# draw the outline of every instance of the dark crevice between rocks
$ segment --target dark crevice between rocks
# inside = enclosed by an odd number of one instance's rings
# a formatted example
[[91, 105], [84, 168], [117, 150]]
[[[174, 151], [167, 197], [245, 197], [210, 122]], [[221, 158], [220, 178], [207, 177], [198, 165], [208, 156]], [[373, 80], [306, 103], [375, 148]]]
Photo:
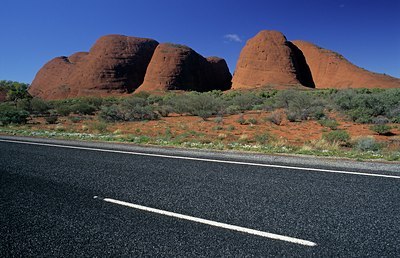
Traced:
[[315, 84], [313, 80], [312, 74], [309, 66], [306, 61], [306, 59], [302, 51], [295, 45], [291, 42], [287, 40], [286, 44], [291, 50], [291, 56], [293, 64], [296, 70], [296, 76], [300, 83], [306, 87], [315, 88]]

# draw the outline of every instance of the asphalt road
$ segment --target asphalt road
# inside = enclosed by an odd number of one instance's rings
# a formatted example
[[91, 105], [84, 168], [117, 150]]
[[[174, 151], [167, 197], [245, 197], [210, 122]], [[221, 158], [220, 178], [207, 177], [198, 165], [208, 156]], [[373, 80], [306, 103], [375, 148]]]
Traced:
[[[168, 257], [219, 256], [241, 257], [245, 256], [348, 257], [364, 257], [371, 256], [400, 257], [400, 164], [388, 165], [383, 164], [368, 170], [366, 165], [350, 162], [349, 169], [335, 168], [334, 164], [322, 161], [306, 168], [307, 161], [297, 165], [290, 161], [270, 162], [269, 158], [257, 157], [257, 162], [251, 160], [251, 155], [231, 156], [223, 153], [189, 152], [164, 149], [122, 146], [119, 150], [115, 145], [68, 142], [55, 142], [56, 146], [47, 146], [41, 144], [55, 144], [50, 141], [36, 145], [5, 141], [16, 140], [0, 136], [0, 257], [60, 256], [69, 257], [164, 256]], [[306, 245], [260, 236], [196, 222], [108, 202], [103, 198], [109, 198], [156, 209], [313, 242], [315, 246]], [[77, 146], [68, 149], [60, 145]], [[346, 162], [336, 162], [338, 166]]]

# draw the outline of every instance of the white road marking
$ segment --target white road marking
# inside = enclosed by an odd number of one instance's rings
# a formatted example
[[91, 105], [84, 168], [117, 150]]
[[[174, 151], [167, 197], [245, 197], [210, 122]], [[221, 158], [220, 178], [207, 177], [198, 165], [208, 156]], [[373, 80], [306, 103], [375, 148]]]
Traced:
[[368, 173], [349, 171], [335, 170], [314, 168], [300, 167], [289, 166], [258, 163], [246, 162], [213, 159], [201, 158], [190, 157], [182, 156], [176, 156], [160, 154], [146, 153], [115, 150], [95, 148], [74, 146], [67, 145], [51, 144], [32, 142], [19, 141], [9, 140], [0, 139], [0, 142], [8, 142], [13, 143], [35, 145], [53, 147], [62, 148], [83, 150], [105, 152], [124, 154], [145, 156], [165, 158], [187, 160], [201, 161], [208, 162], [220, 163], [242, 165], [253, 166], [266, 167], [288, 169], [305, 171], [310, 172], [321, 172], [330, 173], [345, 174], [363, 176], [378, 177], [387, 178], [400, 179], [400, 176], [379, 174], [373, 173]]
[[317, 245], [316, 243], [306, 240], [291, 237], [257, 230], [228, 224], [209, 220], [195, 217], [181, 214], [163, 210], [148, 207], [140, 205], [122, 201], [109, 198], [101, 198], [97, 196], [94, 196], [95, 199], [99, 199], [107, 202], [124, 206], [144, 211], [150, 212], [167, 216], [181, 219], [195, 222], [217, 227], [236, 231], [263, 237], [271, 239], [283, 241], [301, 245], [308, 246], [312, 247]]

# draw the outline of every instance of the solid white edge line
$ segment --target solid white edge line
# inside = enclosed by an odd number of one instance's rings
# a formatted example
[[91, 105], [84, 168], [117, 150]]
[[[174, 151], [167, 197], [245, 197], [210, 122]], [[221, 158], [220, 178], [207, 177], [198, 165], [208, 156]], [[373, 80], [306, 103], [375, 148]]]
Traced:
[[332, 173], [345, 174], [364, 176], [378, 177], [387, 178], [400, 179], [400, 176], [379, 174], [348, 171], [334, 170], [313, 168], [299, 167], [279, 165], [266, 164], [258, 163], [244, 162], [224, 160], [212, 159], [190, 157], [159, 154], [146, 153], [115, 150], [94, 148], [88, 147], [84, 147], [65, 145], [52, 144], [31, 142], [8, 140], [0, 139], [0, 142], [6, 142], [24, 144], [44, 146], [53, 147], [84, 150], [115, 153], [134, 155], [148, 156], [155, 157], [176, 159], [189, 160], [210, 162], [231, 164], [252, 166], [267, 167], [289, 169], [307, 171]]
[[195, 217], [181, 214], [163, 210], [153, 208], [140, 205], [118, 200], [113, 199], [109, 198], [101, 198], [97, 196], [94, 196], [95, 199], [99, 199], [107, 202], [124, 206], [140, 210], [154, 213], [176, 218], [195, 222], [212, 226], [231, 230], [263, 237], [271, 239], [283, 241], [301, 245], [308, 246], [312, 247], [317, 245], [316, 243], [306, 240], [291, 237], [272, 233], [261, 231], [243, 227], [228, 224], [209, 220]]

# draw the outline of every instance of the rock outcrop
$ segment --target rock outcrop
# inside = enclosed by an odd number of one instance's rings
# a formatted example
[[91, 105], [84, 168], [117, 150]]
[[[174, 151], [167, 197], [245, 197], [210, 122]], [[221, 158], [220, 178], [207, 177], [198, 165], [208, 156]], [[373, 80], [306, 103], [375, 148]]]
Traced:
[[206, 91], [217, 89], [226, 90], [230, 88], [232, 78], [225, 60], [216, 57], [204, 58], [189, 47], [173, 44], [158, 44], [156, 40], [118, 35], [110, 35], [99, 38], [89, 52], [79, 52], [67, 57], [59, 57], [55, 58], [43, 66], [37, 74], [29, 89], [31, 95], [45, 99], [60, 99], [84, 96], [97, 96], [118, 95], [132, 92], [136, 90], [143, 91], [187, 90]]
[[31, 95], [47, 99], [59, 99], [91, 95], [92, 96], [103, 96], [107, 95], [128, 93], [132, 92], [142, 84], [146, 70], [154, 51], [158, 44], [156, 40], [118, 35], [110, 35], [102, 37], [94, 44], [89, 53], [83, 52], [79, 52], [68, 57], [59, 57], [52, 60], [45, 65], [37, 74], [29, 90]]
[[385, 75], [371, 72], [358, 67], [351, 63], [338, 53], [325, 49], [308, 42], [297, 40], [292, 43], [301, 50], [305, 57], [306, 61], [310, 68], [315, 84], [317, 88], [334, 88], [338, 89], [347, 88], [396, 88], [400, 87], [400, 79]]
[[290, 43], [282, 33], [275, 31], [267, 31], [265, 30], [260, 32], [254, 37], [248, 40], [240, 55], [233, 78], [232, 85], [232, 89], [248, 89], [267, 86], [277, 86], [281, 85], [288, 86], [294, 86], [303, 85], [309, 87], [315, 87], [304, 57], [297, 47]]
[[60, 99], [84, 96], [99, 96], [118, 95], [141, 91], [158, 92], [163, 92], [171, 90], [194, 91], [226, 90], [231, 89], [251, 89], [264, 87], [277, 89], [300, 88], [400, 88], [400, 80], [386, 75], [369, 72], [352, 64], [339, 54], [319, 47], [304, 41], [287, 41], [286, 37], [280, 32], [263, 30], [254, 37], [248, 40], [240, 55], [233, 78], [224, 59], [216, 57], [205, 58], [192, 49], [186, 46], [168, 43], [160, 44], [156, 40], [119, 35], [107, 35], [98, 39], [89, 52], [79, 52], [67, 57], [63, 56], [52, 59], [39, 70], [29, 89], [29, 93], [33, 96], [45, 99]]
[[45, 99], [60, 99], [75, 96], [71, 94], [72, 88], [71, 90], [70, 78], [71, 74], [75, 67], [75, 65], [71, 63], [67, 57], [63, 56], [64, 57], [57, 57], [53, 59], [47, 63], [40, 69], [32, 83], [29, 88], [29, 92], [32, 96], [39, 97]]
[[203, 57], [192, 49], [186, 46], [168, 43], [164, 43], [157, 46], [146, 73], [143, 84], [136, 91], [163, 92], [170, 90], [190, 90], [203, 92], [215, 89], [225, 90], [230, 88], [232, 78], [226, 63], [223, 59], [213, 57], [208, 59]]

